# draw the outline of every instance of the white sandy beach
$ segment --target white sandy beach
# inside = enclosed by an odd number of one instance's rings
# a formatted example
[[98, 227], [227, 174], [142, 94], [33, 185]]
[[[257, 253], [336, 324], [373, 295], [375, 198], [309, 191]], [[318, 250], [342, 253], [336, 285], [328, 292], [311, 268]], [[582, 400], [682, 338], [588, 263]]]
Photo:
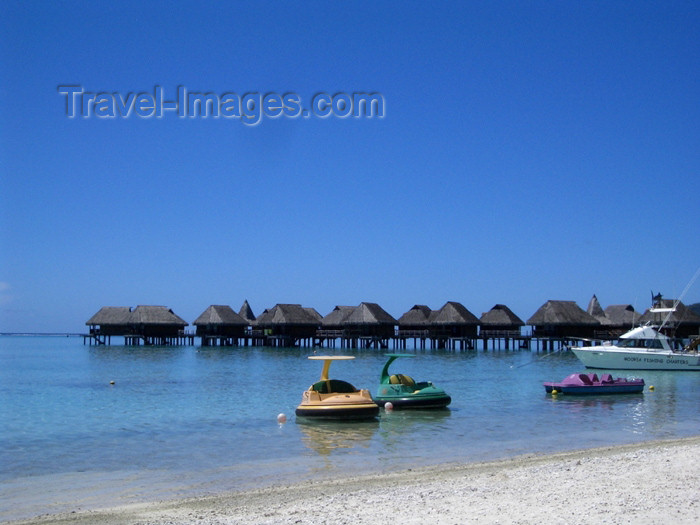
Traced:
[[525, 524], [534, 523], [575, 524], [700, 523], [700, 437], [684, 439], [577, 451], [548, 455], [532, 455], [485, 463], [443, 466], [405, 471], [379, 476], [363, 476], [323, 483], [318, 481], [215, 496], [47, 516], [15, 523], [50, 524], [66, 523], [99, 524], [357, 524], [392, 523], [412, 524], [427, 523], [452, 524], [474, 523]]

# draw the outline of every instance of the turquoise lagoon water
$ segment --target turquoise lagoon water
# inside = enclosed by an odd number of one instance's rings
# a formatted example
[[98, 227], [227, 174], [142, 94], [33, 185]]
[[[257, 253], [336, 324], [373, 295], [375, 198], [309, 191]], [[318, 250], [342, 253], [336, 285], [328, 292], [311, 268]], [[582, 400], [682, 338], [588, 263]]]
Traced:
[[[77, 337], [0, 337], [0, 521], [44, 513], [237, 490], [285, 482], [379, 472], [443, 463], [480, 461], [530, 453], [540, 453], [696, 435], [700, 433], [700, 373], [617, 371], [615, 375], [640, 376], [656, 390], [638, 395], [551, 398], [541, 384], [584, 369], [571, 352], [541, 353], [521, 350], [417, 351], [417, 358], [396, 360], [391, 370], [434, 382], [453, 396], [449, 410], [382, 413], [377, 421], [349, 423], [304, 423], [293, 415], [303, 390], [320, 376], [321, 364], [307, 359], [313, 349], [86, 346]], [[381, 350], [321, 350], [317, 353], [352, 353], [356, 360], [333, 363], [330, 375], [374, 391], [385, 359]], [[278, 413], [287, 414], [287, 424], [277, 424]]]

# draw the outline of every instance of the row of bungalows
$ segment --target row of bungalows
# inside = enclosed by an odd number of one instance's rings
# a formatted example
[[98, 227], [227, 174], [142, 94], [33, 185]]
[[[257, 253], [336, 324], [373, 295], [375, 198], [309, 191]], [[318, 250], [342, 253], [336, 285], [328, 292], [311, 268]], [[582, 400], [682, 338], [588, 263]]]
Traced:
[[[112, 335], [127, 337], [127, 344], [165, 344], [193, 342], [194, 337], [200, 337], [203, 346], [248, 344], [285, 347], [298, 346], [335, 346], [337, 341], [346, 348], [387, 348], [392, 340], [398, 348], [406, 348], [406, 341], [412, 339], [415, 347], [425, 348], [427, 342], [433, 348], [471, 348], [476, 339], [482, 339], [487, 347], [490, 340], [520, 341], [522, 347], [529, 345], [529, 340], [612, 339], [644, 321], [659, 325], [663, 320], [652, 309], [640, 315], [631, 305], [613, 305], [603, 310], [594, 294], [585, 312], [573, 301], [547, 301], [525, 323], [504, 304], [498, 304], [478, 318], [460, 303], [449, 301], [436, 311], [425, 305], [415, 305], [396, 320], [377, 303], [363, 302], [356, 306], [337, 306], [323, 318], [315, 309], [296, 304], [278, 304], [256, 317], [246, 300], [237, 313], [228, 305], [210, 305], [193, 323], [195, 331], [185, 331], [189, 324], [165, 306], [103, 307], [86, 322], [90, 329], [91, 342], [105, 344]], [[666, 322], [678, 337], [692, 337], [700, 332], [700, 316], [676, 301], [657, 299], [654, 309], [676, 307]], [[523, 334], [522, 328], [527, 325], [532, 327], [531, 334]]]

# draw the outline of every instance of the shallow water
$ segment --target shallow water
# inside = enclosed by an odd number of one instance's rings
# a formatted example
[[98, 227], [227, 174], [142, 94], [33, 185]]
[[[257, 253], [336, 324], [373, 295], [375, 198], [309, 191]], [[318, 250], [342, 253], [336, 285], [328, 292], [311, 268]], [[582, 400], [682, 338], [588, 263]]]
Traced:
[[[84, 346], [81, 338], [39, 337], [0, 337], [0, 519], [7, 520], [44, 513], [249, 488], [273, 483], [392, 470], [440, 463], [486, 460], [533, 452], [546, 452], [696, 435], [700, 432], [700, 374], [677, 372], [613, 372], [615, 376], [640, 376], [656, 390], [645, 394], [585, 397], [547, 396], [541, 384], [584, 369], [571, 352], [541, 353], [526, 351], [418, 351], [416, 358], [396, 360], [391, 371], [409, 374], [418, 380], [431, 380], [454, 398], [448, 410], [382, 412], [378, 421], [347, 423], [307, 423], [295, 420], [294, 411], [304, 389], [319, 378], [321, 363], [307, 360], [310, 349]], [[352, 353], [356, 360], [333, 363], [330, 375], [374, 392], [385, 359], [381, 351], [317, 350], [321, 353]], [[280, 412], [286, 414], [289, 422], [280, 426], [275, 419]]]

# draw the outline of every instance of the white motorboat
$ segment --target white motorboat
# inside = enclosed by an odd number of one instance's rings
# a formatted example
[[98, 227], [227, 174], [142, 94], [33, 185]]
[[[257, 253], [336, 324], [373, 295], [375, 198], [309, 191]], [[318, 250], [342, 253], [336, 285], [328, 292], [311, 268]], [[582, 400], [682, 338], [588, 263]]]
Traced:
[[697, 340], [686, 347], [682, 347], [674, 340], [661, 333], [651, 326], [641, 326], [633, 329], [622, 335], [617, 342], [603, 344], [598, 346], [576, 347], [570, 347], [574, 354], [587, 368], [606, 369], [656, 370], [679, 370], [700, 371], [700, 355], [697, 348]]

